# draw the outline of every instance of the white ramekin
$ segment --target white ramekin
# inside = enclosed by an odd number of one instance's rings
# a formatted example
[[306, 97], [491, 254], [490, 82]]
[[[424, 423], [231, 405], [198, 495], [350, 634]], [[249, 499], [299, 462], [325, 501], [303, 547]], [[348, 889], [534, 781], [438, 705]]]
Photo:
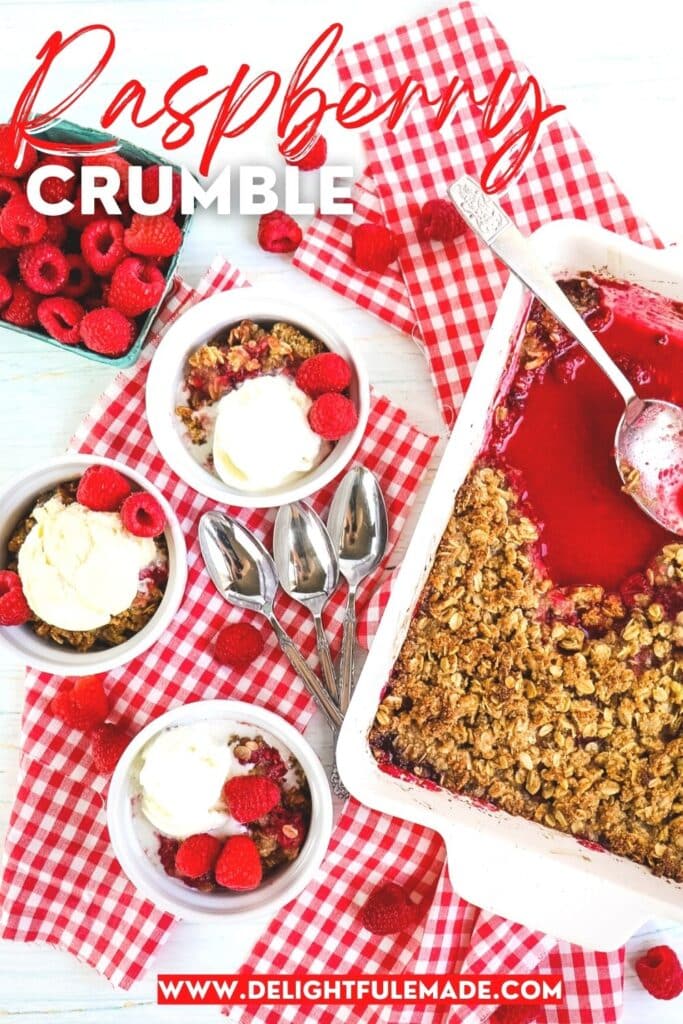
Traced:
[[[356, 451], [366, 428], [369, 411], [369, 381], [365, 367], [337, 327], [286, 296], [254, 287], [244, 287], [214, 295], [202, 301], [180, 316], [164, 335], [153, 357], [147, 378], [146, 393], [147, 416], [154, 439], [166, 461], [179, 477], [196, 491], [224, 504], [246, 508], [261, 508], [278, 506], [307, 497], [336, 477], [348, 464]], [[181, 381], [188, 355], [218, 332], [246, 318], [256, 321], [283, 321], [292, 323], [347, 360], [353, 369], [350, 396], [358, 411], [358, 423], [354, 431], [336, 443], [327, 458], [312, 471], [293, 483], [267, 491], [247, 492], [229, 486], [194, 458], [182, 436], [182, 425], [175, 414]], [[277, 429], [277, 424], [264, 420], [263, 430]]]
[[[331, 835], [333, 816], [331, 795], [324, 769], [310, 745], [297, 730], [279, 716], [259, 706], [233, 700], [217, 699], [190, 703], [176, 707], [152, 721], [134, 737], [120, 758], [110, 783], [107, 805], [108, 828], [115, 854], [123, 870], [140, 893], [157, 907], [185, 920], [237, 923], [271, 917], [281, 907], [296, 897], [310, 881], [324, 858]], [[311, 821], [307, 837], [298, 857], [288, 865], [265, 880], [258, 889], [243, 893], [200, 892], [167, 875], [161, 866], [153, 862], [143, 850], [135, 825], [133, 802], [136, 796], [135, 762], [142, 748], [159, 732], [170, 727], [205, 722], [214, 723], [222, 719], [263, 730], [289, 750], [299, 763], [308, 781], [312, 802]]]
[[164, 535], [167, 543], [169, 556], [169, 576], [161, 604], [152, 618], [140, 632], [120, 645], [104, 650], [92, 652], [79, 652], [36, 635], [30, 626], [0, 627], [0, 645], [28, 667], [65, 676], [79, 676], [109, 671], [130, 661], [147, 650], [164, 632], [177, 612], [183, 597], [187, 575], [186, 545], [178, 520], [166, 499], [142, 474], [123, 463], [95, 456], [71, 454], [54, 458], [33, 468], [8, 484], [0, 495], [0, 565], [5, 566], [7, 559], [7, 544], [12, 533], [23, 517], [30, 512], [39, 496], [60, 484], [79, 478], [90, 465], [109, 465], [116, 469], [138, 486], [154, 496], [165, 512], [167, 524]]

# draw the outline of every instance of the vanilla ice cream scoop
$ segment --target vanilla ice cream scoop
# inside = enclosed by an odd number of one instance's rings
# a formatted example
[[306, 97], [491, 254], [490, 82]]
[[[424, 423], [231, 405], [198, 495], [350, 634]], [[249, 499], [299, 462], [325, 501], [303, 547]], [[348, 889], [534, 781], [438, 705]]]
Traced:
[[319, 464], [330, 448], [310, 427], [307, 416], [313, 401], [287, 375], [260, 375], [249, 379], [220, 399], [214, 431], [213, 460], [215, 471], [226, 484], [248, 491], [274, 488], [295, 480]]
[[18, 570], [27, 602], [36, 616], [54, 627], [75, 631], [87, 631], [107, 625], [112, 617], [130, 608], [138, 593], [140, 571], [155, 560], [157, 553], [155, 540], [135, 536], [124, 529], [119, 513], [92, 511], [77, 502], [66, 504], [56, 495], [32, 511], [35, 524], [22, 544], [18, 556]]
[[222, 789], [227, 777], [246, 771], [234, 755], [225, 737], [221, 738], [213, 731], [210, 723], [201, 723], [167, 729], [152, 739], [142, 750], [139, 774], [142, 813], [154, 827], [167, 836], [179, 839], [192, 835], [224, 827], [231, 819], [222, 801]]

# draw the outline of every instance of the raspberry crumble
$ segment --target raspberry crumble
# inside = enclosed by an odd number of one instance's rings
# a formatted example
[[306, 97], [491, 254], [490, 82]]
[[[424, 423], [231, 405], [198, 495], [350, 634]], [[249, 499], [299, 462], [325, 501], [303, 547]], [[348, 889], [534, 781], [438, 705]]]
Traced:
[[[369, 736], [378, 763], [389, 771], [398, 769], [602, 847], [647, 866], [655, 874], [683, 882], [683, 542], [650, 521], [623, 492], [611, 451], [620, 409], [618, 396], [586, 355], [542, 307], [534, 301], [522, 331], [519, 351], [505, 378], [483, 450], [457, 496], [454, 509]], [[681, 307], [638, 287], [583, 275], [562, 287], [642, 394], [683, 402], [683, 323]]]

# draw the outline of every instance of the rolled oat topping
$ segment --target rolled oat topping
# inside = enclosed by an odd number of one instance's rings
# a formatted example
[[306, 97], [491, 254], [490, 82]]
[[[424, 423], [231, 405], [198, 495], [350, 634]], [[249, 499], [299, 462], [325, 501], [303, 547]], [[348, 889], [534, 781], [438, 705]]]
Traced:
[[669, 544], [621, 598], [598, 587], [555, 588], [545, 575], [536, 550], [538, 531], [500, 468], [476, 466], [459, 493], [427, 583], [369, 737], [376, 758], [458, 792], [491, 802], [504, 810], [591, 841], [650, 867], [654, 873], [683, 882], [683, 738], [680, 734], [683, 699], [683, 613], [678, 608], [683, 578], [683, 543]]

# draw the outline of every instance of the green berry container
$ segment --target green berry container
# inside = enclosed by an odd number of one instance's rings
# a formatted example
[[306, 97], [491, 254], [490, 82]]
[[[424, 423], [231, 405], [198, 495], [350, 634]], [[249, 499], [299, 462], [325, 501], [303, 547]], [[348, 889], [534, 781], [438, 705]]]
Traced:
[[[63, 351], [120, 369], [132, 366], [138, 359], [150, 329], [173, 284], [177, 265], [192, 219], [192, 214], [182, 216], [178, 222], [182, 232], [181, 245], [172, 258], [166, 273], [166, 288], [159, 302], [146, 315], [133, 344], [127, 353], [117, 358], [113, 358], [90, 351], [82, 345], [66, 345], [35, 329], [20, 328], [0, 320], [0, 326], [56, 347]], [[37, 134], [36, 139], [44, 138], [53, 141], [108, 145], [114, 141], [118, 142], [120, 154], [131, 163], [146, 166], [154, 164], [170, 166], [179, 173], [181, 168], [146, 150], [101, 131], [81, 126], [66, 120], [59, 120], [44, 131]]]

